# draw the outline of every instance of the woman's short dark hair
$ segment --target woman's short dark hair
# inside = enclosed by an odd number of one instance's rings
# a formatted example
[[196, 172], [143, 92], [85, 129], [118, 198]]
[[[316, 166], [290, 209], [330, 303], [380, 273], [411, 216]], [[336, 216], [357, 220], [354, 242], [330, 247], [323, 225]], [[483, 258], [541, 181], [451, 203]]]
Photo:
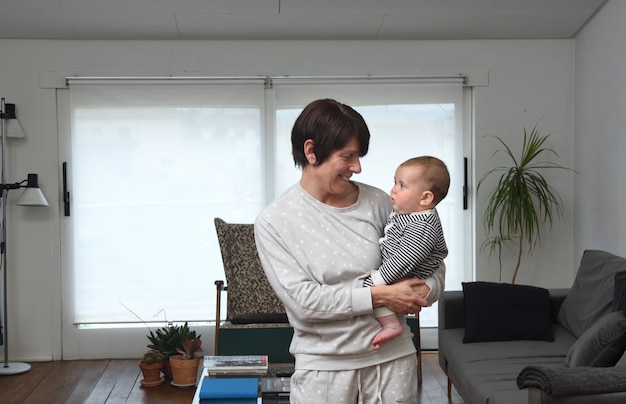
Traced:
[[303, 168], [309, 164], [304, 152], [304, 142], [310, 139], [314, 141], [314, 151], [316, 158], [316, 165], [322, 164], [332, 152], [345, 146], [352, 138], [356, 137], [359, 144], [359, 156], [363, 157], [367, 154], [369, 146], [370, 132], [362, 116], [351, 107], [331, 99], [321, 99], [312, 102], [306, 106], [296, 120], [292, 129], [291, 138], [293, 159], [297, 167]]

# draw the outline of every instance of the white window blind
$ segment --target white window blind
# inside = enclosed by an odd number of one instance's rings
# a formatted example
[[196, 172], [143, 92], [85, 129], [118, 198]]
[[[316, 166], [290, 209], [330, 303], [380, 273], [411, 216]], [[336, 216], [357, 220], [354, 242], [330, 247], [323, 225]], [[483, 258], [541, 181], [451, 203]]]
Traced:
[[137, 322], [139, 317], [145, 321], [194, 321], [214, 318], [214, 279], [224, 279], [213, 219], [217, 216], [233, 222], [252, 222], [263, 205], [263, 171], [262, 166], [264, 81], [253, 80], [249, 83], [186, 83], [168, 82], [141, 84], [116, 81], [73, 82], [70, 87], [71, 123], [71, 176], [72, 205], [71, 216], [73, 239], [71, 245], [73, 289], [68, 296], [73, 311], [72, 322], [88, 324]]
[[[362, 80], [354, 84], [324, 83], [322, 79], [301, 84], [302, 80], [274, 80], [276, 119], [276, 156], [290, 156], [290, 136], [291, 126], [302, 109], [310, 100], [321, 98], [334, 98], [353, 107], [362, 114], [369, 127], [371, 135], [369, 152], [362, 160], [362, 173], [354, 176], [354, 180], [374, 185], [389, 193], [397, 166], [409, 158], [421, 155], [431, 155], [442, 159], [447, 165], [451, 175], [450, 193], [437, 207], [441, 218], [449, 253], [445, 261], [447, 266], [446, 289], [461, 289], [461, 282], [468, 280], [464, 278], [464, 241], [467, 237], [464, 228], [463, 191], [464, 179], [463, 148], [465, 140], [463, 134], [463, 90], [461, 78], [454, 78], [453, 82], [425, 82], [406, 78], [401, 80]], [[276, 159], [275, 176], [275, 193], [278, 194], [299, 179], [299, 173], [288, 170], [290, 161]], [[437, 304], [421, 311], [421, 327], [437, 327]]]

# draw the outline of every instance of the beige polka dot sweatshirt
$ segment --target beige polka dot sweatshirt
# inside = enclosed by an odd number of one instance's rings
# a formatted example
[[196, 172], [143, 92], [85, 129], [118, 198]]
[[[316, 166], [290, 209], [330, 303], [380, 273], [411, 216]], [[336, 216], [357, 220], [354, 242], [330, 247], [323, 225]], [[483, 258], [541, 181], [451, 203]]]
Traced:
[[359, 198], [354, 205], [344, 208], [335, 208], [322, 203], [306, 193], [298, 183], [290, 188], [269, 205], [257, 218], [255, 224], [255, 236], [260, 258], [270, 283], [285, 305], [289, 320], [294, 329], [290, 352], [296, 357], [296, 369], [327, 370], [356, 369], [389, 361], [416, 352], [407, 326], [401, 336], [385, 343], [380, 350], [374, 350], [371, 340], [381, 327], [374, 316], [369, 288], [363, 288], [363, 279], [381, 264], [379, 241], [391, 209], [389, 195], [378, 189], [358, 182]]

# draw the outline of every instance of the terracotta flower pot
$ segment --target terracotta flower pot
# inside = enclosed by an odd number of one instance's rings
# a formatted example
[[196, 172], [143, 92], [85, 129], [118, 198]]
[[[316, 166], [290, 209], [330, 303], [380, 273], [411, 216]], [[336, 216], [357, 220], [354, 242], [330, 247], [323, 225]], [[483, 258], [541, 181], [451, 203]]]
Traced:
[[172, 374], [170, 364], [170, 357], [168, 356], [169, 357], [164, 357], [163, 362], [163, 367], [162, 372], [164, 373], [165, 377], [171, 380], [172, 378]]
[[147, 364], [142, 361], [139, 364], [141, 370], [144, 378], [140, 382], [142, 386], [149, 387], [160, 385], [164, 380], [161, 376], [161, 371], [163, 364], [162, 362], [150, 364]]
[[179, 356], [174, 356], [170, 357], [170, 365], [172, 373], [172, 384], [179, 386], [188, 386], [195, 385], [197, 381], [197, 376], [200, 358], [198, 356], [191, 359], [187, 359], [181, 355]]

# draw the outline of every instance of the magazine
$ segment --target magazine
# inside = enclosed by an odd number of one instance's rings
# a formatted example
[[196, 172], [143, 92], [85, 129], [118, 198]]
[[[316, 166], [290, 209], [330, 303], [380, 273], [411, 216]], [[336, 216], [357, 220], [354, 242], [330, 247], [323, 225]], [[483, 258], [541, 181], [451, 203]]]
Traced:
[[251, 375], [266, 375], [268, 368], [268, 355], [231, 355], [229, 356], [205, 356], [204, 358], [203, 365], [209, 376], [232, 375], [238, 375], [242, 374]]

